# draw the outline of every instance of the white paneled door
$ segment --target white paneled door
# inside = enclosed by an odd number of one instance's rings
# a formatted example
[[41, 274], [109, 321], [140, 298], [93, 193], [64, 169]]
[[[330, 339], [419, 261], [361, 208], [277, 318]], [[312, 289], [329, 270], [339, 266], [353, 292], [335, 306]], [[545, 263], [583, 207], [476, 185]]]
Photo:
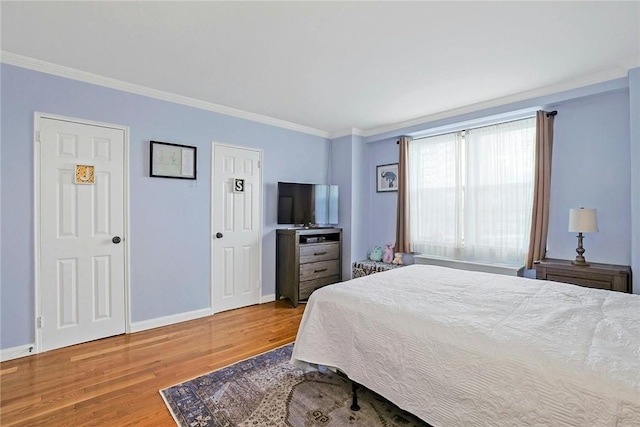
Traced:
[[39, 156], [38, 183], [39, 202], [36, 213], [39, 232], [36, 247], [39, 264], [39, 306], [40, 352], [124, 333], [126, 324], [125, 275], [125, 156], [126, 130], [41, 116], [36, 117], [36, 152]]
[[212, 173], [212, 305], [214, 313], [259, 303], [261, 294], [261, 252], [262, 194], [261, 151], [252, 149], [213, 144]]

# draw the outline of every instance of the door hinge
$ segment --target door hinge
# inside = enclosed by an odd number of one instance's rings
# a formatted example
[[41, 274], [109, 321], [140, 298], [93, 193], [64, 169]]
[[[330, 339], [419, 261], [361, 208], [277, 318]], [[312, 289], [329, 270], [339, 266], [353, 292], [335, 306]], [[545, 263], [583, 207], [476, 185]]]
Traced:
[[41, 139], [41, 132], [39, 129], [36, 133], [36, 138], [37, 142], [42, 142]]
[[42, 329], [42, 317], [38, 317], [37, 320], [37, 329]]

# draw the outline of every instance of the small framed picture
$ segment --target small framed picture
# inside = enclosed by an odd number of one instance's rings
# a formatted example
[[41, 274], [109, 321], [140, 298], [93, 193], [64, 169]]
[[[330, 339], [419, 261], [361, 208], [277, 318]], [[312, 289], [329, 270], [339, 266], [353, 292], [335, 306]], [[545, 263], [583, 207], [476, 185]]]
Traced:
[[197, 147], [154, 141], [150, 141], [150, 177], [189, 179], [196, 180], [197, 151]]
[[233, 180], [233, 192], [236, 193], [244, 193], [245, 189], [245, 179], [235, 178]]
[[397, 185], [398, 183], [398, 162], [393, 164], [379, 165], [376, 168], [376, 179], [377, 185], [376, 192], [389, 192], [398, 191]]
[[74, 179], [75, 184], [95, 184], [95, 169], [93, 165], [76, 165], [75, 168], [76, 169], [75, 176], [75, 181]]

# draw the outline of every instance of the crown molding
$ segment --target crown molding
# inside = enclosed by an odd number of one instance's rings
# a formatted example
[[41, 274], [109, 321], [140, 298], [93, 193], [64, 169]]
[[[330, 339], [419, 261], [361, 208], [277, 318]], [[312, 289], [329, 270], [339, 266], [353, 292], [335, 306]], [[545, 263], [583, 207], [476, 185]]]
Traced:
[[362, 130], [357, 128], [346, 128], [348, 129], [338, 130], [340, 131], [331, 132], [329, 138], [332, 139], [336, 139], [342, 137], [352, 135], [365, 137], [365, 131]]
[[627, 57], [623, 59], [619, 62], [619, 66], [622, 68], [627, 70], [627, 72], [632, 69], [640, 67], [640, 55], [636, 55], [638, 56], [633, 56]]
[[[627, 76], [629, 70], [640, 66], [640, 56], [626, 58], [620, 62], [619, 67], [595, 74], [549, 86], [540, 88], [436, 113], [393, 124], [364, 130], [356, 128], [349, 128], [333, 132], [329, 132], [282, 120], [163, 91], [150, 88], [55, 64], [5, 51], [0, 51], [0, 62], [45, 73], [166, 101], [273, 126], [329, 139], [334, 139], [350, 135], [362, 136], [366, 138], [380, 135], [448, 118], [502, 106], [514, 103], [571, 90]], [[376, 138], [367, 141], [373, 142]]]
[[[620, 78], [627, 77], [628, 69], [627, 65], [631, 65], [634, 61], [628, 60], [625, 64], [613, 69], [557, 84], [531, 90], [453, 109], [424, 116], [414, 119], [385, 126], [369, 129], [363, 132], [365, 137], [371, 137], [420, 125], [448, 118], [480, 111], [537, 98], [584, 87]], [[367, 142], [372, 142], [377, 139], [372, 139]]]
[[0, 50], [0, 62], [45, 73], [113, 89], [179, 104], [260, 123], [329, 139], [330, 133], [325, 131], [274, 118], [200, 100], [135, 84], [130, 83], [56, 64]]

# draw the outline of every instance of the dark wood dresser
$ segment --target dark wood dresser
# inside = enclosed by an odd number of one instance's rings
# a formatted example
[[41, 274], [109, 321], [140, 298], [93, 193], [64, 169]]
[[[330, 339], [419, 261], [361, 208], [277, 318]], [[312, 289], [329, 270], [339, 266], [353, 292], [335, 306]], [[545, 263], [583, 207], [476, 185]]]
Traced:
[[555, 259], [545, 259], [535, 263], [536, 275], [536, 279], [548, 280], [588, 287], [630, 293], [632, 292], [632, 283], [631, 268], [627, 266], [606, 264], [592, 263], [588, 266], [577, 266], [572, 264], [571, 261]]
[[314, 290], [327, 285], [340, 282], [342, 278], [341, 254], [342, 230], [338, 228], [312, 228], [308, 229], [277, 229], [276, 254], [276, 300], [282, 296], [288, 298], [295, 308], [300, 301], [306, 301]]

